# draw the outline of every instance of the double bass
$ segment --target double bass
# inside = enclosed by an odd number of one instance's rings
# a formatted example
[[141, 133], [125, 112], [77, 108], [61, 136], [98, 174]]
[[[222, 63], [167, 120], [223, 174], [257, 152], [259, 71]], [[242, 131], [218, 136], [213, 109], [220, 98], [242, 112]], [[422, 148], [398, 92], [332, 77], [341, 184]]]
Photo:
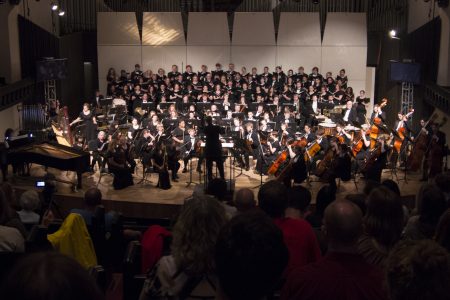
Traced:
[[415, 138], [413, 143], [413, 147], [407, 161], [407, 167], [409, 170], [414, 172], [420, 169], [426, 152], [428, 147], [428, 141], [427, 134], [424, 132], [429, 123], [434, 123], [438, 116], [435, 112], [430, 118], [422, 127], [418, 134]]
[[[397, 153], [400, 153], [401, 148], [406, 137], [407, 132], [406, 131], [406, 127], [401, 127], [394, 135], [394, 142], [393, 147]], [[414, 113], [414, 109], [412, 109], [409, 113], [403, 116], [404, 120], [402, 121], [406, 122], [409, 117]]]

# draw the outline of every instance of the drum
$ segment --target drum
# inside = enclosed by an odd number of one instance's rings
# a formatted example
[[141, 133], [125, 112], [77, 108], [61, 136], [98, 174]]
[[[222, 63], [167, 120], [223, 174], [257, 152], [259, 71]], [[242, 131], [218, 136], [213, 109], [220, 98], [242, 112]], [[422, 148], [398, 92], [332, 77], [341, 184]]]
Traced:
[[112, 107], [115, 108], [118, 106], [126, 106], [126, 101], [123, 99], [119, 98], [115, 98], [114, 100], [113, 98]]
[[319, 129], [320, 127], [324, 129], [325, 135], [332, 136], [337, 134], [336, 128], [336, 124], [335, 123], [327, 122], [321, 122], [323, 123], [319, 123]]

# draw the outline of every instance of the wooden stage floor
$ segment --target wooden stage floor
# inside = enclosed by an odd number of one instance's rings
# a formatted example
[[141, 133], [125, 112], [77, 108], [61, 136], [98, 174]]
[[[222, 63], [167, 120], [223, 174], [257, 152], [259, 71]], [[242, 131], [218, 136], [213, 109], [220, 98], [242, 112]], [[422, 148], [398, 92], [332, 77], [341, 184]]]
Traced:
[[[122, 190], [113, 190], [112, 183], [112, 175], [103, 175], [97, 187], [102, 191], [105, 208], [122, 212], [126, 217], [143, 218], [153, 218], [172, 217], [176, 214], [186, 198], [192, 195], [193, 190], [199, 183], [199, 176], [197, 172], [192, 172], [194, 184], [187, 186], [190, 173], [179, 173], [179, 182], [172, 182], [172, 188], [168, 190], [163, 190], [156, 188], [157, 174], [147, 176], [150, 182], [137, 184], [142, 177], [142, 169], [139, 164], [134, 177], [135, 185]], [[72, 208], [83, 206], [83, 197], [84, 191], [91, 187], [95, 187], [99, 179], [99, 171], [93, 174], [83, 173], [83, 189], [74, 191], [70, 184], [57, 182], [57, 188], [54, 199], [64, 215]], [[43, 178], [46, 173], [44, 166], [32, 165], [30, 177], [23, 177], [15, 176], [11, 178], [11, 182], [18, 191], [29, 189], [40, 189], [35, 187], [35, 182]], [[397, 171], [399, 185], [403, 196], [414, 196], [421, 185], [419, 174], [407, 174], [407, 182], [403, 180], [404, 172]], [[242, 174], [235, 179], [235, 189], [250, 188], [257, 194], [260, 181], [260, 176], [253, 172], [244, 170]], [[355, 187], [355, 181], [342, 182], [339, 187], [337, 196], [342, 197], [350, 193], [362, 192], [365, 184], [364, 179], [357, 179]], [[55, 175], [57, 179], [75, 182], [76, 174], [72, 172], [62, 172], [56, 169], [49, 168], [47, 171]], [[303, 183], [303, 185], [311, 190], [314, 204], [317, 192], [325, 183], [315, 182], [313, 175], [311, 184]], [[390, 170], [383, 170], [383, 179], [396, 179]], [[230, 171], [229, 165], [226, 164], [225, 173], [228, 180]], [[263, 176], [263, 182], [269, 180], [268, 176]], [[235, 169], [235, 175], [239, 175], [240, 169]], [[195, 169], [196, 162], [193, 163]]]

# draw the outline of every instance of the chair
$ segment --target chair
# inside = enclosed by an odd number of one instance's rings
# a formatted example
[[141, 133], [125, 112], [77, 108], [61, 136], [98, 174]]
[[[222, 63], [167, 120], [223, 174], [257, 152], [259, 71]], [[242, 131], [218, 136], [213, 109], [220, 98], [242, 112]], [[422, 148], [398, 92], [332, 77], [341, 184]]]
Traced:
[[136, 241], [132, 241], [128, 244], [123, 261], [123, 290], [124, 300], [132, 299], [133, 300], [138, 299], [144, 283], [147, 275], [140, 273], [141, 263], [141, 246], [140, 242]]

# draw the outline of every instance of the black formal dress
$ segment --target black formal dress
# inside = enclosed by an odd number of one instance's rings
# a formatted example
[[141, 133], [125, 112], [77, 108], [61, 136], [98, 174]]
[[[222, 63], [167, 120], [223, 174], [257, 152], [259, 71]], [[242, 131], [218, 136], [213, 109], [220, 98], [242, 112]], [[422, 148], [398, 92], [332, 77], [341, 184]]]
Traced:
[[220, 176], [223, 180], [225, 178], [224, 173], [224, 168], [222, 156], [222, 146], [219, 138], [220, 134], [224, 134], [224, 129], [219, 126], [215, 125], [208, 125], [204, 127], [204, 134], [206, 135], [205, 146], [205, 156], [207, 168], [207, 175], [209, 180], [213, 179], [212, 178], [212, 163], [215, 162], [219, 171]]

